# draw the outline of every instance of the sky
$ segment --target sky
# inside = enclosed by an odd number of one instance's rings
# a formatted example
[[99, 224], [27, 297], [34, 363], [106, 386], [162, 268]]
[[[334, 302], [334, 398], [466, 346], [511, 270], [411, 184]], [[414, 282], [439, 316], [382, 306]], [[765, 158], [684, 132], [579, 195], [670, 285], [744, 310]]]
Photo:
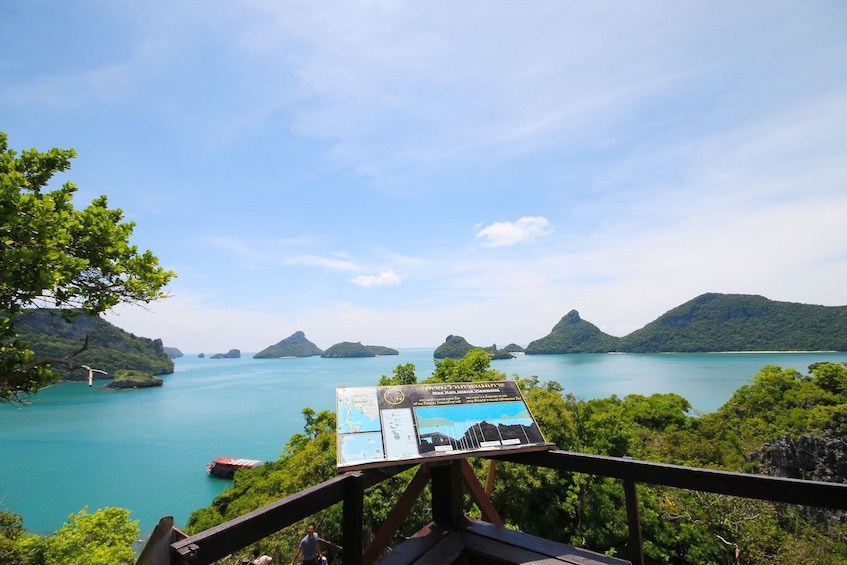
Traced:
[[0, 6], [0, 121], [12, 149], [75, 148], [72, 169], [53, 181], [76, 183], [78, 209], [103, 194], [136, 225], [131, 241], [177, 273], [165, 299], [145, 307], [120, 306], [105, 317], [120, 328], [188, 352], [260, 351], [300, 330], [322, 350], [343, 341], [400, 348], [433, 347], [458, 334], [476, 346], [526, 344], [545, 335], [571, 310], [611, 335], [624, 336], [705, 292], [756, 294], [780, 301], [847, 306], [847, 2], [834, 1], [641, 1], [428, 2], [247, 0], [242, 2], [5, 0]]

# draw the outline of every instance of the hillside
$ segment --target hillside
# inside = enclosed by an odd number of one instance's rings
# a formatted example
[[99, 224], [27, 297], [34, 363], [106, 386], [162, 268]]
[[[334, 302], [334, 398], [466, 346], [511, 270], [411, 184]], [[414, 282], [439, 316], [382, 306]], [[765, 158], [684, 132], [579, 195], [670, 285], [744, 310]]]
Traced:
[[726, 351], [847, 351], [847, 306], [833, 307], [774, 301], [758, 295], [746, 295], [707, 293], [669, 311], [644, 327], [622, 338], [619, 347], [622, 352], [701, 352]]
[[774, 301], [757, 295], [706, 293], [669, 311], [637, 331], [621, 338], [608, 335], [592, 324], [581, 319], [577, 311], [572, 310], [557, 323], [548, 335], [529, 344], [526, 350], [526, 354], [597, 353], [616, 351], [637, 353], [683, 352], [774, 351], [847, 351], [847, 306], [833, 307]]
[[547, 336], [532, 342], [527, 346], [525, 353], [530, 354], [565, 353], [602, 353], [617, 350], [619, 339], [604, 333], [594, 325], [581, 319], [576, 310], [572, 310], [558, 322]]
[[[23, 314], [18, 323], [21, 340], [29, 344], [39, 358], [61, 358], [80, 349], [85, 341], [85, 336], [89, 336], [89, 348], [73, 358], [74, 362], [107, 371], [108, 376], [94, 378], [112, 378], [120, 369], [141, 371], [155, 375], [174, 373], [174, 362], [166, 355], [161, 341], [135, 336], [98, 317], [78, 314], [71, 323], [63, 321], [57, 310], [29, 310]], [[53, 369], [65, 380], [81, 381], [88, 379], [87, 371], [68, 372], [62, 365], [54, 365]]]
[[305, 337], [304, 331], [296, 331], [295, 333], [277, 343], [266, 348], [253, 356], [253, 358], [260, 359], [280, 358], [289, 357], [309, 357], [323, 354], [323, 351]]

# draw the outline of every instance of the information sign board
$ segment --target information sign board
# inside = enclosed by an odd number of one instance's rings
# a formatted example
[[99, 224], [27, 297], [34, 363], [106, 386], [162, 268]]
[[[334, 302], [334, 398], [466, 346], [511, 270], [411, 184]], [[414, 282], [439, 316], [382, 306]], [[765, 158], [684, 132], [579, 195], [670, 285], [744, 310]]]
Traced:
[[519, 451], [548, 449], [552, 445], [546, 443], [519, 390], [515, 381], [425, 384], [379, 387], [337, 387], [337, 466], [339, 470], [384, 466], [433, 458], [458, 458], [488, 451]]

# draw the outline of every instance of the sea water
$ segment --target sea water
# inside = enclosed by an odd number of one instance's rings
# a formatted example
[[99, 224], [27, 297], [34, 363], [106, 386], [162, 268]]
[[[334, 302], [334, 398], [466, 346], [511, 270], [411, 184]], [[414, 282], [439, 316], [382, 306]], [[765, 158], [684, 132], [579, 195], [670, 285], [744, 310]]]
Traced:
[[[110, 392], [99, 388], [104, 382], [57, 384], [30, 398], [28, 406], [0, 405], [0, 508], [22, 515], [27, 531], [49, 535], [67, 521], [68, 516], [87, 506], [89, 513], [105, 507], [126, 507], [146, 535], [164, 515], [173, 516], [178, 526], [184, 526], [193, 510], [207, 506], [232, 482], [210, 477], [204, 466], [217, 457], [227, 456], [266, 460], [277, 460], [291, 434], [303, 432], [303, 408], [335, 411], [335, 389], [339, 386], [374, 386], [382, 375], [390, 376], [397, 364], [414, 363], [419, 380], [430, 376], [434, 367], [431, 349], [407, 349], [396, 356], [344, 359], [301, 358], [291, 359], [253, 359], [249, 352], [238, 359], [212, 359], [189, 355], [175, 360], [175, 373], [164, 376], [164, 387]], [[689, 400], [697, 412], [714, 412], [766, 365], [776, 365], [806, 373], [809, 364], [821, 361], [847, 362], [847, 353], [728, 353], [720, 354], [634, 354], [518, 355], [514, 359], [492, 361], [492, 367], [511, 376], [537, 376], [541, 382], [555, 380], [578, 398], [589, 399], [632, 394], [677, 393]]]

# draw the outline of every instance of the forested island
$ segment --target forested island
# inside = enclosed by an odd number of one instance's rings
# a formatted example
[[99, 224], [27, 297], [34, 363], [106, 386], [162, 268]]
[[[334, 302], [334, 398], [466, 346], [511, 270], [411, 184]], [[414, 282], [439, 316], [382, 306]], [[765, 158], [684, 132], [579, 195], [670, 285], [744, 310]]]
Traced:
[[[524, 350], [512, 343], [501, 353], [556, 354], [624, 352], [629, 353], [684, 353], [774, 351], [847, 351], [847, 306], [832, 307], [774, 301], [755, 295], [705, 293], [669, 311], [642, 328], [624, 337], [615, 337], [601, 331], [597, 326], [581, 318], [577, 310], [571, 310], [556, 324], [547, 336], [533, 341]], [[470, 344], [460, 336], [450, 335], [435, 351], [434, 358], [459, 358], [478, 346]], [[483, 347], [494, 358], [505, 358], [495, 347]]]
[[761, 296], [753, 295], [706, 293], [669, 311], [644, 327], [626, 336], [619, 338], [604, 333], [594, 325], [581, 319], [577, 311], [573, 309], [558, 322], [548, 335], [529, 344], [526, 349], [527, 354], [627, 352], [634, 353], [688, 352], [799, 351], [847, 351], [847, 306], [832, 307], [773, 301]]

